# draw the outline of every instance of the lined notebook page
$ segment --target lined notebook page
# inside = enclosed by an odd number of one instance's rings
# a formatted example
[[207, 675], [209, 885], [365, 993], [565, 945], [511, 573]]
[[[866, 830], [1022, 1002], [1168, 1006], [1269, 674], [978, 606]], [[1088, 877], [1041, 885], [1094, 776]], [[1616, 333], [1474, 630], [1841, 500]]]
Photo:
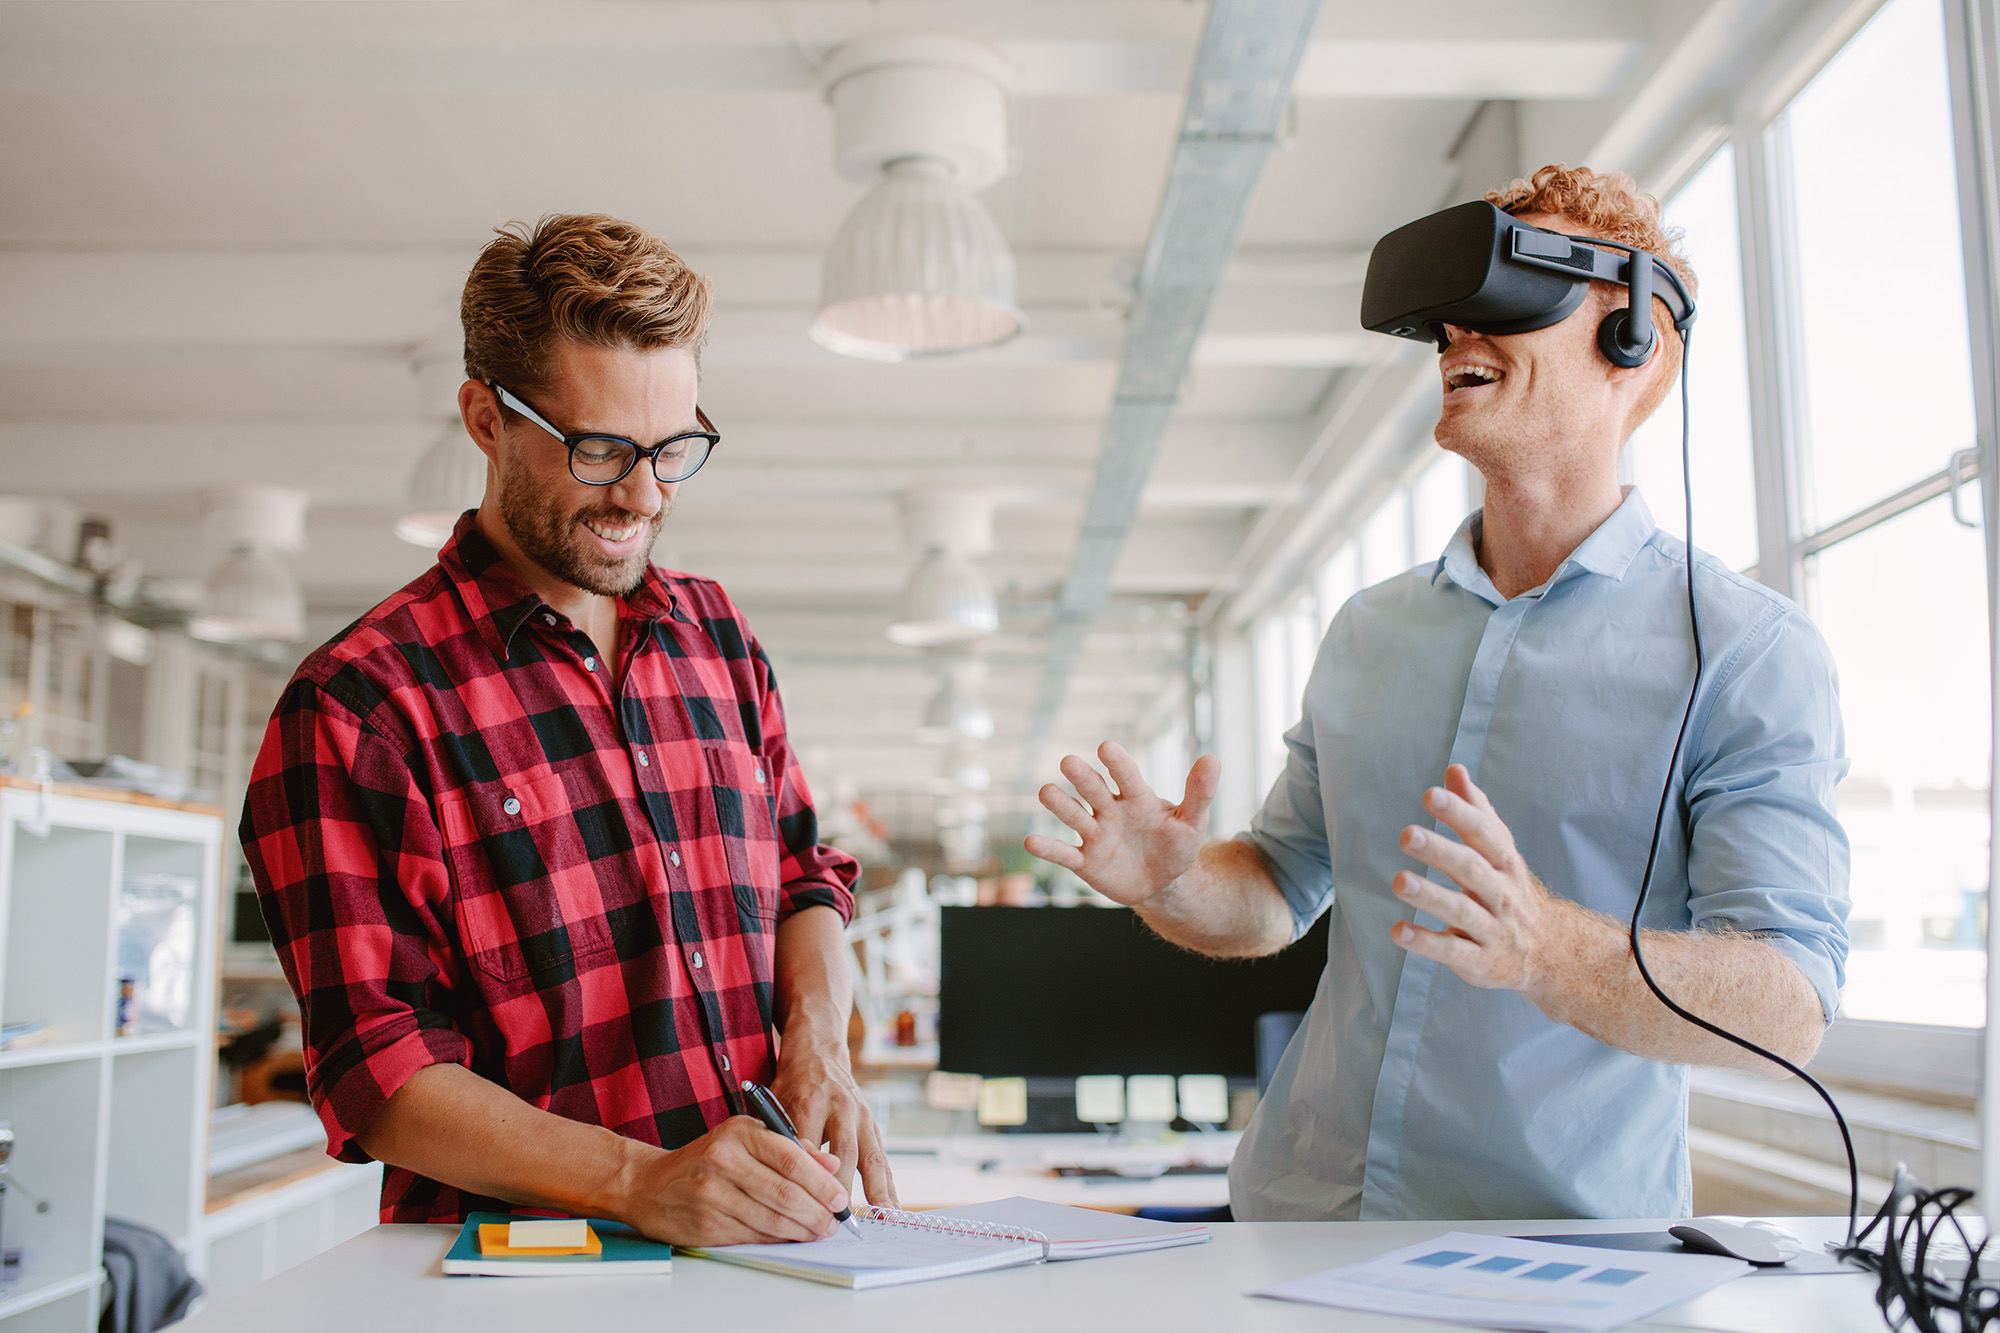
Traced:
[[843, 1286], [875, 1286], [917, 1281], [1040, 1261], [1044, 1247], [1038, 1242], [900, 1225], [858, 1215], [859, 1237], [844, 1228], [832, 1238], [804, 1243], [752, 1244], [700, 1248], [690, 1252], [706, 1257]]
[[813, 1242], [739, 1245], [710, 1249], [708, 1253], [766, 1257], [792, 1263], [803, 1262], [850, 1269], [913, 1268], [952, 1263], [987, 1254], [1023, 1249], [1023, 1242], [920, 1229], [886, 1223], [864, 1217], [857, 1220], [863, 1234], [857, 1237], [843, 1227], [834, 1237]]

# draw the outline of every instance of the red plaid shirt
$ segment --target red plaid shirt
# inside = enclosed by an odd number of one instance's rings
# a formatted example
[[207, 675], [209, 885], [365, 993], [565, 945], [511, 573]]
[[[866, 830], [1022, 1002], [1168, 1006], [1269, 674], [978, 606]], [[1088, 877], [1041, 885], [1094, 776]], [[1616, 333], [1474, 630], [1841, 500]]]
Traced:
[[[773, 951], [776, 922], [805, 907], [824, 904], [851, 918], [856, 862], [819, 842], [810, 795], [789, 747], [771, 666], [727, 596], [712, 581], [655, 570], [621, 606], [622, 681], [616, 685], [590, 640], [514, 574], [467, 516], [432, 569], [305, 659], [278, 704], [251, 777], [240, 835], [278, 955], [301, 1004], [307, 1084], [336, 1158], [368, 1161], [355, 1139], [418, 1068], [457, 1062], [545, 1110], [665, 1147], [682, 1146], [733, 1113], [736, 1082], [773, 1074]], [[383, 1186], [382, 1221], [447, 1221], [508, 1206], [390, 1166]]]

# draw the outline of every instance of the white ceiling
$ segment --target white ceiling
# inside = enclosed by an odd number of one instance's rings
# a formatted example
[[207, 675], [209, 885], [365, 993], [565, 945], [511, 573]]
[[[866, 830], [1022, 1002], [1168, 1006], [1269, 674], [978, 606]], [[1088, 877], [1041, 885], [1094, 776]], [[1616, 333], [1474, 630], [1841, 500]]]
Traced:
[[[114, 520], [118, 538], [162, 578], [198, 578], [216, 558], [191, 538], [199, 491], [223, 480], [283, 481], [309, 490], [311, 548], [295, 561], [321, 638], [429, 563], [388, 532], [414, 461], [450, 420], [458, 284], [494, 225], [556, 211], [611, 211], [662, 233], [717, 285], [702, 397], [726, 440], [662, 534], [661, 562], [719, 578], [743, 605], [776, 661], [809, 778], [913, 809], [893, 794], [930, 787], [939, 761], [909, 738], [929, 682], [916, 654], [882, 638], [905, 566], [891, 497], [911, 481], [958, 477], [992, 486], [1001, 501], [991, 568], [1005, 603], [986, 685], [1001, 728], [987, 755], [996, 775], [1016, 774], [1049, 607], [1069, 562], [1122, 346], [1121, 300], [1157, 208], [1205, 6], [1182, 0], [799, 0], [795, 3], [554, 0], [542, 3], [17, 3], [0, 18], [0, 490], [68, 495]], [[1673, 6], [1542, 0], [1465, 11], [1327, 0], [1281, 149], [1271, 155], [1102, 617], [1055, 722], [1054, 744], [1078, 749], [1157, 721], [1182, 675], [1184, 609], [1230, 594], [1279, 552], [1299, 550], [1314, 501], [1424, 374], [1420, 359], [1355, 325], [1365, 250], [1382, 231], [1543, 159], [1641, 167], [1668, 153], [1690, 110], [1727, 83], [1730, 51], [1790, 13], [1788, 0], [1717, 0]], [[1017, 65], [1010, 174], [984, 197], [1016, 251], [1030, 333], [1007, 347], [945, 363], [891, 367], [839, 359], [806, 339], [821, 250], [860, 191], [835, 175], [814, 65], [843, 39], [901, 27], [965, 31], [1001, 44]], [[1512, 142], [1460, 139], [1486, 99], [1519, 101]]]

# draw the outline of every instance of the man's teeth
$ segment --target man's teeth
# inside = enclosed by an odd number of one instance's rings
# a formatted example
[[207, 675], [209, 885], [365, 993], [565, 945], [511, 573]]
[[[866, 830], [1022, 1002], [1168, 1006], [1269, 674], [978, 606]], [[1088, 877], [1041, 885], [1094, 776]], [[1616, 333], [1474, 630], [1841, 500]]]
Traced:
[[1503, 373], [1495, 368], [1473, 363], [1465, 363], [1452, 368], [1447, 378], [1448, 387], [1456, 389], [1470, 386], [1476, 384], [1496, 382], [1503, 377]]
[[610, 542], [617, 543], [628, 540], [640, 531], [640, 525], [613, 526], [605, 523], [586, 520], [584, 525], [592, 532]]

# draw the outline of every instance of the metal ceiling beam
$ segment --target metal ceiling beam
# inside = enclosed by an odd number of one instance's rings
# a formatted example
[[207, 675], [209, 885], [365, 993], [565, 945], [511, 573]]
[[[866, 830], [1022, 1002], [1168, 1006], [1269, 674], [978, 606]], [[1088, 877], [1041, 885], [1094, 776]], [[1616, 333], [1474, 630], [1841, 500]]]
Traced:
[[1319, 11], [1319, 0], [1213, 0], [1195, 62], [1184, 114], [1167, 181], [1141, 266], [1123, 357], [1077, 544], [1052, 627], [1047, 660], [1024, 750], [1022, 787], [1037, 786], [1042, 744], [1050, 735], [1087, 629], [1106, 600], [1114, 565], [1131, 531], [1146, 481], [1177, 405], [1195, 347], [1241, 230], [1249, 202], [1280, 128]]

